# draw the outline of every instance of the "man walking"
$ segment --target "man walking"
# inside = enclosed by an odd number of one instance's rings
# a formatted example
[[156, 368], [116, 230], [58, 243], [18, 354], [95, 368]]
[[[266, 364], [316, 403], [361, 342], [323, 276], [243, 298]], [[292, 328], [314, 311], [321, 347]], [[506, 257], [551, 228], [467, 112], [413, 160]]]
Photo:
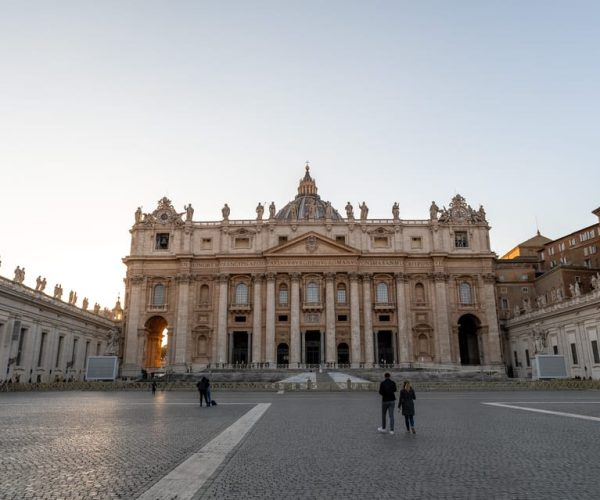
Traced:
[[389, 433], [394, 435], [394, 419], [395, 393], [397, 389], [395, 382], [391, 380], [390, 373], [385, 372], [384, 379], [380, 384], [379, 393], [382, 397], [382, 426], [378, 428], [378, 431], [382, 433], [386, 433], [386, 413], [389, 414]]

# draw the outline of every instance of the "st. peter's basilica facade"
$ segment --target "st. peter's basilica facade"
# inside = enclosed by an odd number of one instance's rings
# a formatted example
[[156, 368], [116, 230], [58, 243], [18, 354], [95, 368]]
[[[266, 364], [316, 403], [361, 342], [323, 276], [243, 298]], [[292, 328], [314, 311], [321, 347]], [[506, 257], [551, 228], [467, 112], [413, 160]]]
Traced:
[[[316, 366], [366, 368], [381, 364], [403, 367], [472, 365], [483, 368], [495, 368], [502, 363], [494, 290], [494, 255], [490, 249], [489, 228], [484, 210], [471, 208], [459, 194], [454, 197], [446, 210], [432, 202], [427, 220], [407, 220], [400, 218], [398, 203], [393, 204], [390, 219], [368, 219], [368, 209], [364, 201], [357, 210], [348, 202], [343, 215], [317, 194], [317, 186], [307, 167], [294, 199], [277, 212], [275, 205], [257, 205], [255, 220], [229, 220], [229, 206], [223, 206], [221, 221], [195, 221], [191, 204], [180, 214], [165, 197], [151, 213], [136, 212], [129, 255], [124, 259], [127, 269], [122, 377], [137, 377], [142, 370], [155, 371], [165, 366], [177, 373], [213, 368], [236, 366], [307, 368]], [[161, 342], [164, 331], [168, 337], [166, 353], [161, 360]]]

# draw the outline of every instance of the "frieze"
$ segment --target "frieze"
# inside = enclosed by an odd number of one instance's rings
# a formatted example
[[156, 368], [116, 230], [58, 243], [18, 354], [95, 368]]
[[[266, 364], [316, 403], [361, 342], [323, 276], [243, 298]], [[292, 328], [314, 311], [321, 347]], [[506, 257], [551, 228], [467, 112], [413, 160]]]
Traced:
[[347, 258], [332, 257], [330, 258], [271, 258], [268, 262], [270, 266], [327, 266], [338, 265], [342, 266], [355, 265], [357, 264], [357, 257]]

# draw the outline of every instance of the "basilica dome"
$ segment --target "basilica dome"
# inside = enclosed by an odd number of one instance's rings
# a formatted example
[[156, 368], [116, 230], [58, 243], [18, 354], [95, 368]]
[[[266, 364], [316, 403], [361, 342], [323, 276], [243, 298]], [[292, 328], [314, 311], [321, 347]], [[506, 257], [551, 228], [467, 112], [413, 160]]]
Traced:
[[277, 212], [274, 219], [281, 220], [344, 220], [338, 211], [332, 207], [330, 202], [322, 200], [318, 194], [315, 180], [310, 176], [308, 163], [305, 168], [306, 172], [304, 177], [300, 181], [296, 197]]

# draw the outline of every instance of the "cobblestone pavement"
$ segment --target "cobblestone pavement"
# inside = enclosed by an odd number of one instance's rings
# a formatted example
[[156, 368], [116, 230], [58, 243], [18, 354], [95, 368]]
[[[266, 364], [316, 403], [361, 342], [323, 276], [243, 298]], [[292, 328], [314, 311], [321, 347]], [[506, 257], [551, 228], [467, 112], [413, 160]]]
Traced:
[[[600, 392], [419, 393], [417, 386], [416, 417], [417, 435], [404, 433], [403, 420], [396, 411], [396, 435], [377, 433], [380, 422], [380, 397], [373, 393], [216, 393], [220, 406], [199, 409], [195, 392], [158, 393], [155, 397], [143, 392], [98, 393], [10, 393], [0, 395], [0, 499], [135, 498], [246, 413], [257, 402], [271, 402], [271, 406], [196, 495], [194, 499], [372, 499], [376, 498], [429, 499], [596, 499], [600, 490]], [[505, 403], [513, 406], [588, 416], [590, 420], [483, 404], [487, 402]]]

